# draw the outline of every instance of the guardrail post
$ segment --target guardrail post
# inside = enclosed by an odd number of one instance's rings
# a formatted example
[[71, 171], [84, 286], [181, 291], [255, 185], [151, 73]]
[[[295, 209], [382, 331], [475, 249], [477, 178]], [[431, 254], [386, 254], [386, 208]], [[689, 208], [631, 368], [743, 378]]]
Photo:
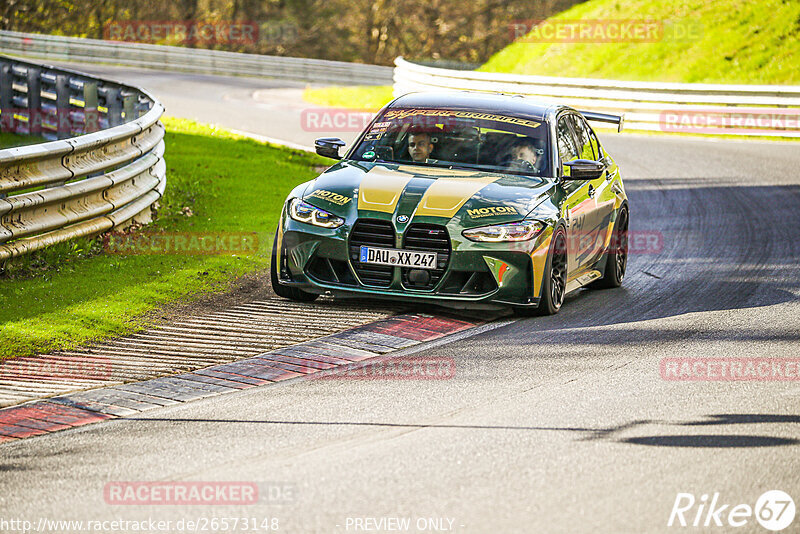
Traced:
[[12, 101], [13, 90], [12, 85], [13, 82], [11, 74], [11, 63], [3, 61], [0, 65], [0, 131], [4, 131], [8, 132], [13, 131], [14, 120], [13, 116]]
[[83, 90], [83, 101], [84, 133], [89, 133], [97, 131], [101, 129], [99, 123], [98, 100], [98, 85], [96, 81], [84, 81]]
[[21, 135], [32, 135], [32, 121], [30, 100], [30, 89], [29, 78], [31, 74], [30, 67], [19, 64], [12, 64], [11, 70], [12, 80], [12, 99], [11, 103], [14, 110], [14, 114], [15, 122], [14, 131]]
[[56, 108], [57, 126], [56, 135], [58, 139], [64, 139], [72, 136], [71, 118], [70, 115], [70, 99], [69, 76], [58, 74], [56, 78], [55, 88], [56, 92]]
[[41, 87], [40, 69], [32, 67], [28, 67], [27, 78], [27, 97], [29, 121], [29, 131], [31, 135], [41, 135], [42, 131]]
[[135, 111], [135, 118], [139, 118], [144, 115], [149, 111], [150, 107], [150, 103], [142, 96], [138, 96], [134, 101]]
[[[10, 73], [11, 65], [3, 60], [0, 64], [0, 132], [6, 131], [10, 131], [10, 128], [13, 124], [13, 114], [11, 110], [12, 83]], [[5, 198], [8, 194], [0, 192], [0, 198]], [[0, 268], [4, 267], [0, 265]]]
[[115, 87], [103, 86], [98, 88], [98, 108], [102, 107], [106, 111], [101, 111], [101, 116], [105, 114], [104, 128], [108, 128], [116, 126], [124, 122], [122, 115], [123, 108], [120, 89]]
[[123, 101], [122, 107], [123, 109], [124, 122], [128, 122], [134, 120], [138, 117], [135, 116], [136, 104], [138, 98], [136, 95], [123, 93], [122, 101]]

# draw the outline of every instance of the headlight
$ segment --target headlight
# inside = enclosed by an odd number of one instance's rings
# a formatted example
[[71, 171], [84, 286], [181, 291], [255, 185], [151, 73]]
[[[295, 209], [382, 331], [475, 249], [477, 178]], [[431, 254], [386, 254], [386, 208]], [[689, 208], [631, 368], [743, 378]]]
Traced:
[[541, 232], [545, 226], [542, 222], [535, 221], [522, 222], [483, 227], [466, 230], [462, 232], [463, 236], [472, 241], [481, 242], [518, 242], [530, 240]]
[[340, 226], [344, 223], [343, 219], [311, 205], [298, 198], [290, 200], [289, 209], [289, 215], [293, 220], [325, 228], [336, 228]]

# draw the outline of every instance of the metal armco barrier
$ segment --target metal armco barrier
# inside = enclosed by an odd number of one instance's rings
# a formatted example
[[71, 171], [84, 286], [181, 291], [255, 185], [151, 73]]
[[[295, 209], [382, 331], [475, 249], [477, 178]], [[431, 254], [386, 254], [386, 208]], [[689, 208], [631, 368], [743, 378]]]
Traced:
[[575, 108], [625, 115], [625, 130], [679, 133], [726, 134], [800, 138], [800, 86], [695, 84], [620, 81], [516, 75], [497, 73], [443, 69], [414, 64], [400, 57], [395, 60], [394, 85], [394, 96], [416, 91], [445, 90], [464, 90], [529, 95], [541, 101], [565, 103]]
[[4, 130], [22, 134], [34, 133], [55, 141], [0, 150], [0, 261], [79, 237], [90, 236], [135, 222], [145, 224], [151, 220], [152, 206], [162, 197], [166, 183], [166, 166], [164, 160], [164, 128], [159, 121], [164, 110], [161, 104], [145, 91], [64, 69], [34, 64], [0, 56], [0, 122]]
[[0, 52], [50, 60], [67, 61], [101, 62], [132, 66], [217, 75], [238, 75], [272, 77], [296, 81], [339, 84], [371, 84], [388, 85], [392, 83], [392, 67], [324, 60], [249, 54], [214, 50], [136, 43], [111, 41], [4, 31], [0, 31]]

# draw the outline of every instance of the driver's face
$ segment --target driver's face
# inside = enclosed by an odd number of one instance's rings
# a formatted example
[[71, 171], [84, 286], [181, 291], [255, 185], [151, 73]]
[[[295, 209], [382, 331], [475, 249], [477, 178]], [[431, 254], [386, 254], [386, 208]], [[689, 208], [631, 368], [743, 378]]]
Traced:
[[431, 154], [433, 148], [433, 144], [427, 134], [417, 134], [409, 136], [409, 143], [408, 147], [409, 153], [413, 160], [417, 162], [425, 162]]
[[522, 146], [513, 147], [511, 151], [512, 159], [519, 160], [524, 160], [530, 162], [531, 164], [535, 164], [537, 158], [535, 152], [530, 146], [524, 145]]

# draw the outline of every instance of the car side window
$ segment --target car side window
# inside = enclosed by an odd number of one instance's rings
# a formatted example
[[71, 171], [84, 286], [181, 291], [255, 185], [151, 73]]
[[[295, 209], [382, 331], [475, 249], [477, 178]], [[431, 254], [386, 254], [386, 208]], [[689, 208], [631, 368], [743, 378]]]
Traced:
[[[571, 169], [563, 164], [567, 162], [579, 159], [578, 145], [567, 115], [563, 115], [557, 122], [557, 143], [559, 154], [561, 161], [561, 171], [564, 176], [569, 175]], [[567, 194], [571, 194], [582, 186], [584, 182], [580, 181], [569, 180], [564, 182], [562, 186]]]
[[559, 154], [562, 164], [579, 158], [579, 152], [577, 147], [575, 138], [573, 134], [566, 116], [562, 116], [557, 123], [557, 144]]
[[605, 156], [604, 152], [594, 131], [590, 127], [589, 131], [590, 137], [590, 141], [592, 145], [597, 161], [602, 160]]
[[589, 128], [582, 117], [575, 115], [570, 115], [569, 117], [574, 127], [577, 137], [580, 159], [594, 160], [598, 159], [598, 153], [595, 147], [593, 146]]

